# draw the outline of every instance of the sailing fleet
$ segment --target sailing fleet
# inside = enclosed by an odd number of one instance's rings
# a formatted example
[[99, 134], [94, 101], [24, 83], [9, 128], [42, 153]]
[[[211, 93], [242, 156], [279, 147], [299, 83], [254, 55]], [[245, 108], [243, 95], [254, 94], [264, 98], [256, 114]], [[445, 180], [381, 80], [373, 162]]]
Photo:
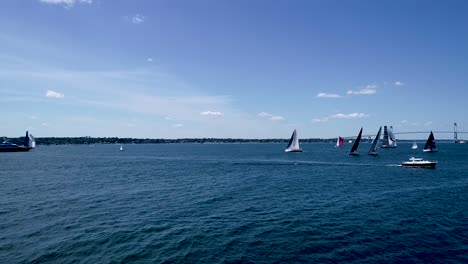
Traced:
[[[380, 148], [396, 148], [397, 144], [395, 136], [393, 132], [393, 126], [384, 126], [383, 131], [383, 138], [381, 146], [380, 142], [382, 127], [380, 127], [375, 137], [372, 141], [371, 146], [367, 154], [371, 156], [375, 156], [379, 155], [378, 150]], [[435, 168], [436, 162], [429, 161], [425, 161], [419, 158], [412, 157], [410, 160], [402, 163], [402, 166], [407, 167], [424, 167]], [[295, 129], [284, 152], [301, 152], [304, 151], [300, 148], [299, 143], [298, 135]], [[429, 136], [423, 149], [423, 152], [438, 152], [433, 132], [431, 131]], [[361, 128], [350, 150], [349, 155], [354, 156], [359, 156], [360, 154], [358, 150], [362, 137], [363, 128]], [[339, 148], [344, 145], [344, 140], [340, 135], [337, 139], [335, 147]], [[413, 151], [414, 150], [419, 148], [415, 142], [412, 146]], [[352, 143], [351, 139], [348, 143]]]

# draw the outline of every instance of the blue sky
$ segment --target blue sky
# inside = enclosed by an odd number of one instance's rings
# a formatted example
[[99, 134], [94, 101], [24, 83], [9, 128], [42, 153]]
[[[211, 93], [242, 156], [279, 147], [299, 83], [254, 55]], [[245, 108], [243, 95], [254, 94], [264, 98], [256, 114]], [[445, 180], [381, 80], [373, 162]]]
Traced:
[[[380, 125], [393, 125], [395, 132], [410, 131], [451, 130], [454, 121], [458, 122], [460, 130], [468, 130], [466, 99], [468, 95], [468, 3], [464, 1], [285, 1], [229, 1], [215, 0], [209, 1], [37, 0], [5, 0], [0, 5], [0, 108], [3, 120], [0, 124], [0, 135], [12, 137], [23, 135], [26, 129], [36, 136], [105, 136], [165, 138], [198, 137], [287, 138], [296, 127], [300, 137], [330, 137], [355, 135], [362, 125], [365, 133], [375, 134]], [[450, 135], [435, 135], [441, 139]]]

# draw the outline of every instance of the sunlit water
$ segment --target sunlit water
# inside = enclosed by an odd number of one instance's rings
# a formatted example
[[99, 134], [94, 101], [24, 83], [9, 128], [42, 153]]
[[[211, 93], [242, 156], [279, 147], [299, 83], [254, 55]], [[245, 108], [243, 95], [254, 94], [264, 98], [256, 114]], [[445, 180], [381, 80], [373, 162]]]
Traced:
[[[440, 152], [429, 154], [410, 149], [412, 144], [399, 144], [398, 149], [380, 149], [381, 156], [371, 158], [366, 153], [371, 144], [361, 144], [359, 157], [348, 156], [349, 144], [337, 149], [331, 144], [303, 144], [304, 153], [283, 153], [284, 146], [279, 144], [175, 144], [171, 145], [124, 145], [125, 152], [119, 152], [120, 145], [41, 146], [28, 153], [0, 153], [0, 263], [69, 263], [77, 261], [87, 263], [133, 262], [170, 263], [292, 263], [298, 262], [331, 263], [343, 262], [348, 263], [468, 263], [468, 145], [439, 144]], [[404, 168], [398, 165], [411, 156], [440, 161], [436, 170]]]

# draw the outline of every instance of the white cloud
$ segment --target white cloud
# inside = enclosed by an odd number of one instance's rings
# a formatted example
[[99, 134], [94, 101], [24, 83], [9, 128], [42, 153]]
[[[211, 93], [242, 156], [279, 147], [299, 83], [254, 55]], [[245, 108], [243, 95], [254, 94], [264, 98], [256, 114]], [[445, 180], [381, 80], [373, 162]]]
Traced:
[[49, 124], [44, 122], [40, 124], [43, 126], [46, 127], [50, 126], [49, 125]]
[[282, 121], [286, 119], [282, 116], [278, 115], [276, 115], [266, 112], [261, 112], [257, 114], [259, 115], [258, 116], [263, 118], [267, 118], [272, 121]]
[[431, 126], [433, 122], [431, 121], [427, 121], [429, 122], [425, 122], [424, 125], [425, 126]]
[[207, 116], [219, 117], [224, 116], [224, 114], [218, 111], [203, 111], [205, 112], [201, 112], [200, 115]]
[[62, 93], [57, 92], [52, 90], [48, 90], [46, 93], [46, 97], [51, 98], [64, 98], [64, 94]]
[[149, 57], [147, 58], [147, 62], [153, 62], [153, 58]]
[[131, 22], [134, 24], [140, 24], [144, 23], [144, 22], [146, 19], [146, 17], [140, 14], [136, 14], [131, 18]]
[[132, 123], [128, 123], [127, 126], [130, 127], [136, 127], [136, 125]]
[[265, 112], [261, 112], [257, 115], [260, 117], [272, 117], [273, 115], [269, 113]]
[[325, 122], [326, 122], [330, 119], [327, 117], [323, 117], [325, 118], [316, 118], [312, 119], [312, 122], [316, 123]]
[[275, 121], [281, 121], [285, 120], [285, 118], [281, 116], [272, 116], [271, 115], [270, 120]]
[[341, 96], [337, 94], [324, 93], [321, 93], [317, 94], [317, 97], [320, 98], [340, 98]]
[[368, 95], [375, 94], [377, 91], [377, 85], [368, 85], [364, 88], [359, 90], [350, 90], [346, 93], [349, 95]]
[[172, 118], [168, 116], [165, 116], [164, 119], [168, 121], [171, 120], [172, 120]]
[[71, 8], [72, 7], [76, 4], [92, 4], [93, 2], [93, 0], [39, 0], [39, 2], [51, 5], [62, 5], [67, 8]]
[[403, 120], [399, 123], [403, 124], [407, 124], [409, 122], [407, 120]]
[[396, 86], [401, 86], [405, 85], [403, 82], [399, 81], [395, 81], [394, 84]]
[[369, 115], [362, 113], [352, 113], [348, 114], [338, 113], [339, 114], [335, 114], [331, 116], [330, 117], [330, 118], [337, 119], [356, 119], [368, 117]]
[[30, 116], [29, 117], [29, 118], [34, 120], [38, 118], [36, 117], [38, 116], [32, 115]]
[[174, 124], [172, 125], [174, 128], [178, 128], [183, 127], [183, 124]]

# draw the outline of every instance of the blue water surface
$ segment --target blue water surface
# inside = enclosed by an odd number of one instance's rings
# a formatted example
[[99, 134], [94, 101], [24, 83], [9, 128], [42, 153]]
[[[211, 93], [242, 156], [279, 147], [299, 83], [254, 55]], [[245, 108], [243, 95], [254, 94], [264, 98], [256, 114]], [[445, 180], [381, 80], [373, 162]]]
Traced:
[[[29, 153], [0, 153], [0, 263], [7, 263], [292, 263], [468, 263], [468, 144], [439, 144], [439, 153], [422, 153], [422, 149], [412, 150], [410, 144], [400, 143], [396, 149], [380, 149], [380, 156], [370, 157], [366, 153], [371, 144], [360, 144], [361, 157], [347, 156], [351, 144], [336, 149], [333, 144], [303, 144], [304, 153], [284, 153], [282, 144], [198, 144], [124, 145], [125, 152], [119, 152], [120, 145], [39, 146]], [[398, 165], [411, 156], [440, 161], [436, 170], [405, 168]]]

